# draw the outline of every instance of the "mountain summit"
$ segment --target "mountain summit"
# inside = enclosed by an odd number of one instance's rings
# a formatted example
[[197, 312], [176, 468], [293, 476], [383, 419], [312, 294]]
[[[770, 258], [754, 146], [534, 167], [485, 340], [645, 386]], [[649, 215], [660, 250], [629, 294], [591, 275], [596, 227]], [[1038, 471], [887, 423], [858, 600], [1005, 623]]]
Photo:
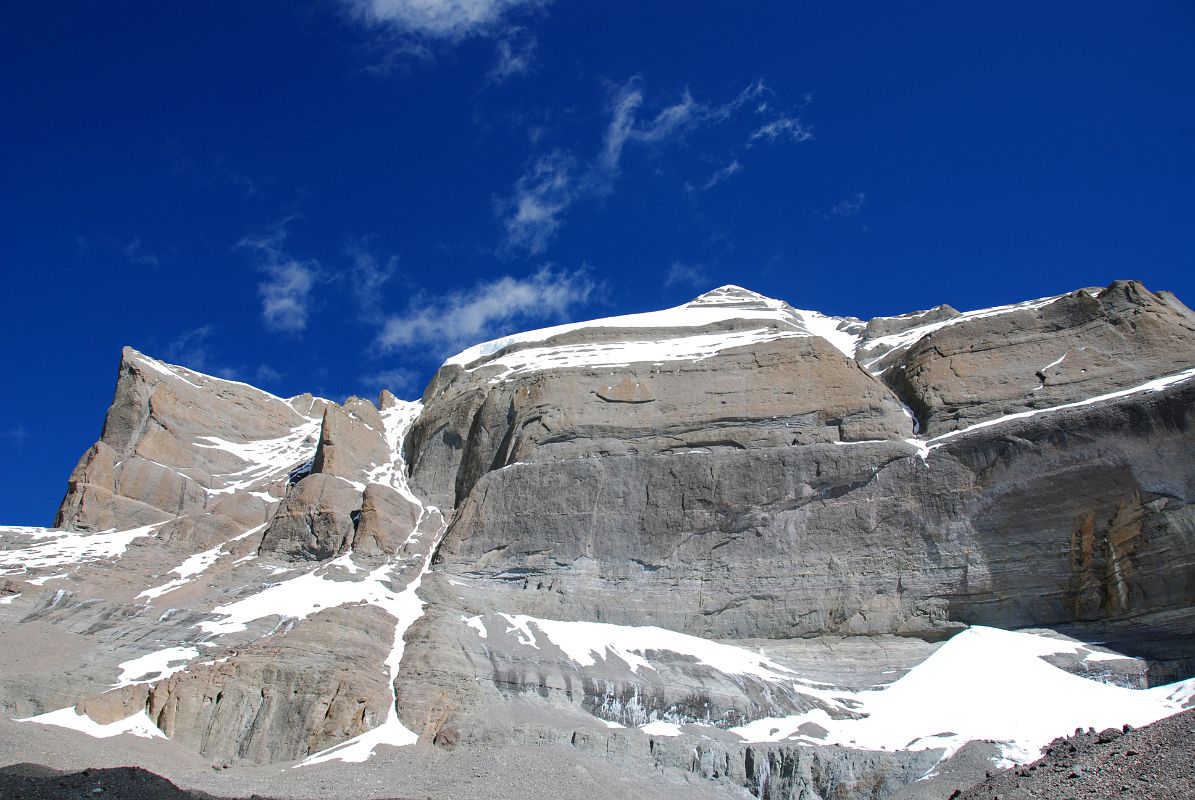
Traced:
[[222, 792], [185, 764], [228, 764], [233, 775], [259, 764], [305, 765], [253, 790], [286, 794], [313, 775], [343, 776], [343, 796], [445, 795], [482, 791], [462, 776], [488, 763], [541, 763], [544, 783], [516, 787], [529, 797], [581, 796], [603, 786], [613, 795], [887, 798], [960, 751], [990, 768], [1031, 762], [1052, 739], [1080, 728], [1146, 724], [1182, 710], [1195, 693], [1195, 315], [1173, 296], [1126, 281], [964, 314], [948, 306], [866, 321], [805, 311], [737, 286], [722, 286], [675, 308], [544, 328], [478, 344], [447, 360], [418, 401], [281, 397], [124, 350], [101, 436], [74, 468], [53, 529], [0, 527], [0, 624], [13, 652], [54, 652], [53, 663], [0, 659], [6, 736], [38, 735], [51, 762], [89, 737], [137, 736], [147, 764], [177, 760], [177, 779]]

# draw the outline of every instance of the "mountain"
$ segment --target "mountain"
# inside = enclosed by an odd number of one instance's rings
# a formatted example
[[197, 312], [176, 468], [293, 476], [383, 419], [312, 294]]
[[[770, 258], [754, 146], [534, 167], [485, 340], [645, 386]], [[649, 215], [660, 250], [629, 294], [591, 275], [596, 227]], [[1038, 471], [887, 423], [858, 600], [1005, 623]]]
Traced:
[[[761, 798], [882, 798], [985, 747], [982, 764], [1022, 765], [1074, 728], [1142, 726], [1191, 706], [1195, 679], [1195, 315], [1174, 296], [1129, 281], [965, 314], [948, 307], [867, 321], [827, 316], [728, 285], [676, 308], [531, 331], [471, 347], [445, 362], [420, 400], [284, 398], [125, 350], [100, 439], [79, 460], [52, 528], [0, 528], [1, 700], [8, 739], [46, 742], [31, 760], [66, 769], [63, 752], [100, 752], [100, 739], [117, 737], [176, 779], [216, 793], [314, 794], [326, 774], [342, 796], [449, 796], [514, 790], [528, 796], [757, 796]], [[523, 764], [543, 780], [523, 782], [506, 764]], [[238, 784], [193, 769], [213, 763]]]

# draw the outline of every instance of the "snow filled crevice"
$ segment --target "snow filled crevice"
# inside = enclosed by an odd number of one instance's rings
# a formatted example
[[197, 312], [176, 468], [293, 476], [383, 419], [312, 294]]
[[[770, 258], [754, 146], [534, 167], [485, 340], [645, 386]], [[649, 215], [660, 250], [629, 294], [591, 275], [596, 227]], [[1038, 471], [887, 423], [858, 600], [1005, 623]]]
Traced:
[[247, 465], [238, 472], [212, 475], [213, 486], [219, 481], [220, 485], [206, 490], [209, 495], [217, 496], [237, 492], [289, 476], [313, 458], [321, 425], [321, 420], [307, 419], [282, 437], [244, 442], [232, 442], [219, 437], [206, 435], [197, 437], [196, 447], [220, 450], [231, 454]]
[[414, 745], [419, 736], [403, 724], [398, 716], [396, 687], [400, 677], [401, 662], [405, 651], [405, 635], [410, 626], [422, 616], [426, 604], [418, 595], [423, 577], [430, 572], [435, 553], [447, 529], [447, 525], [442, 525], [428, 549], [419, 571], [402, 591], [387, 597], [378, 605], [394, 617], [396, 621], [391, 652], [384, 664], [388, 667], [392, 695], [386, 720], [378, 726], [357, 737], [311, 755], [297, 766], [308, 766], [335, 760], [358, 763], [368, 760], [379, 745], [399, 746]]

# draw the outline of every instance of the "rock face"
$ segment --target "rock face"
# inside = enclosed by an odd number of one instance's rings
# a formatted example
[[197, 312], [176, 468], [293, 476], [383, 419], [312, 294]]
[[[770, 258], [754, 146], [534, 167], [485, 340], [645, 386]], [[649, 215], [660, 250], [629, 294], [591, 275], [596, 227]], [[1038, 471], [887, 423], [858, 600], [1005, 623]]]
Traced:
[[1053, 630], [1074, 638], [1029, 641], [1030, 666], [1116, 684], [1127, 709], [1148, 702], [1153, 718], [1181, 708], [1195, 688], [1158, 686], [1195, 675], [1195, 316], [1174, 297], [1130, 282], [966, 314], [949, 307], [868, 321], [828, 317], [729, 286], [674, 309], [529, 332], [476, 346], [447, 361], [418, 402], [279, 398], [126, 351], [102, 436], [75, 468], [53, 530], [5, 529], [0, 626], [72, 656], [58, 671], [0, 661], [0, 696], [8, 715], [160, 733], [212, 759], [251, 763], [364, 758], [380, 743], [494, 751], [518, 739], [602, 754], [612, 769], [690, 773], [767, 798], [887, 797], [973, 737], [995, 739], [1004, 759], [1025, 759], [1006, 732], [921, 730], [894, 744], [866, 732], [882, 684], [901, 697], [946, 640], [969, 627]]

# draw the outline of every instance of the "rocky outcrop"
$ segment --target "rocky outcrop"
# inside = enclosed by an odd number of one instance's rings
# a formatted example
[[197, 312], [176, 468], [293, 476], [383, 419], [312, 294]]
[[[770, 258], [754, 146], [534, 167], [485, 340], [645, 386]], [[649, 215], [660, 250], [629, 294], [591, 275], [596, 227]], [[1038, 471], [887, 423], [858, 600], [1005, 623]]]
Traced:
[[326, 560], [348, 551], [352, 544], [360, 511], [361, 493], [348, 481], [333, 475], [312, 473], [300, 480], [279, 507], [261, 541], [260, 551], [285, 555], [295, 559]]
[[[100, 530], [155, 523], [203, 511], [224, 494], [235, 491], [245, 465], [235, 446], [250, 442], [283, 440], [295, 436], [326, 403], [309, 395], [283, 400], [244, 384], [211, 378], [179, 367], [167, 366], [126, 347], [123, 352], [114, 400], [106, 418], [100, 439], [82, 458], [70, 478], [68, 490], [56, 517], [55, 526], [79, 530]], [[294, 444], [297, 450], [304, 444], [302, 435]]]
[[331, 609], [287, 628], [286, 633], [201, 664], [151, 685], [139, 684], [99, 695], [78, 703], [77, 710], [104, 725], [143, 711], [165, 735], [213, 759], [260, 762], [297, 760], [370, 730], [386, 718], [392, 697], [383, 663], [389, 652], [393, 623], [379, 609]]
[[920, 338], [884, 376], [916, 412], [926, 434], [932, 436], [996, 417], [1081, 401], [1128, 388], [1195, 365], [1195, 315], [1169, 293], [1154, 294], [1135, 281], [1117, 281], [1097, 294], [1083, 289], [1035, 308], [1031, 306], [996, 315], [961, 318]]
[[[466, 366], [450, 365], [441, 370], [424, 395], [425, 411], [408, 436], [413, 486], [437, 504], [460, 506], [485, 473], [516, 463], [551, 463], [585, 458], [729, 451], [825, 443], [904, 438], [913, 432], [896, 396], [826, 340], [805, 331], [796, 317], [781, 309], [772, 320], [725, 320], [696, 328], [600, 328], [566, 332], [532, 344], [508, 346]], [[662, 342], [679, 352], [707, 346], [705, 339], [736, 341], [736, 337], [757, 338], [753, 344], [716, 348], [696, 359], [659, 358]], [[768, 308], [749, 294], [724, 297], [729, 308], [764, 311]], [[706, 305], [697, 300], [686, 309], [700, 312]], [[626, 340], [645, 343], [638, 348], [622, 345]]]

